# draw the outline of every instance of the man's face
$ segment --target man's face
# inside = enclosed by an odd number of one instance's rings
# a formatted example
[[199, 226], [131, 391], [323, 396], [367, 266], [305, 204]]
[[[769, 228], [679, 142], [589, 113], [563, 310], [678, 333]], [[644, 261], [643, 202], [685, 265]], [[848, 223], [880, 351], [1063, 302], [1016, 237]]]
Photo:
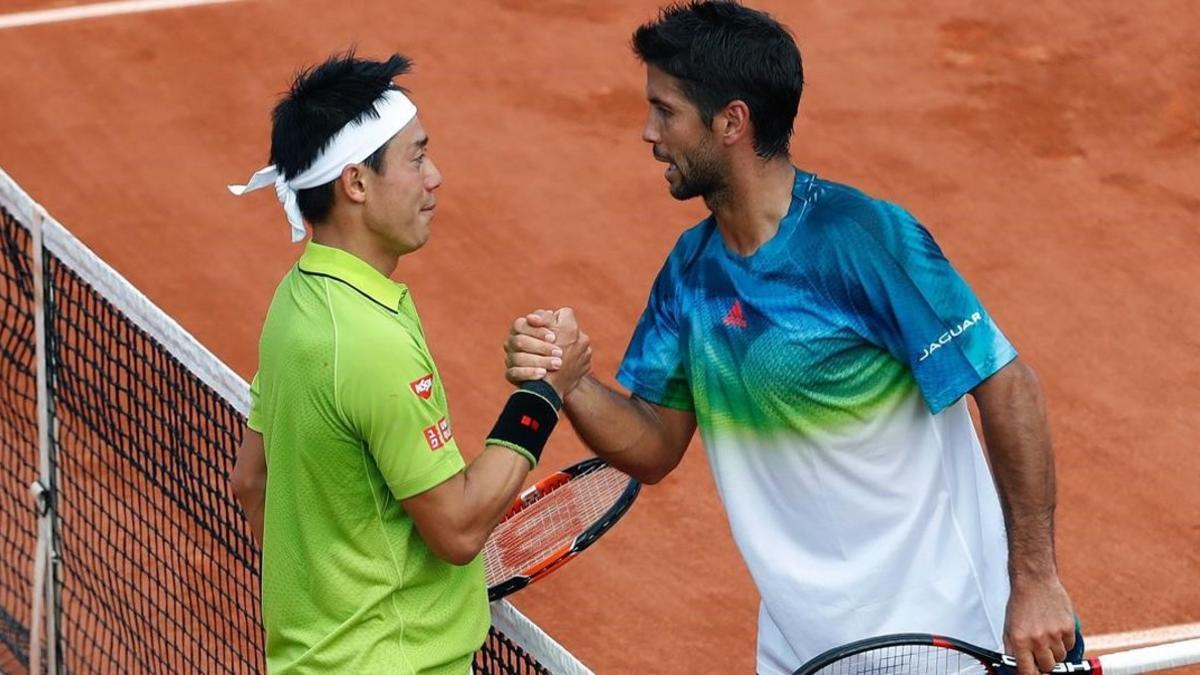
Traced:
[[709, 196], [724, 186], [724, 164], [710, 128], [703, 122], [698, 109], [684, 94], [677, 79], [653, 66], [647, 66], [646, 94], [649, 110], [642, 136], [643, 140], [652, 144], [654, 157], [668, 165], [665, 175], [671, 195], [677, 199], [684, 200], [699, 196]]
[[386, 149], [381, 171], [377, 173], [369, 170], [364, 173], [368, 197], [365, 203], [367, 227], [380, 238], [399, 256], [419, 249], [427, 241], [436, 203], [434, 192], [442, 183], [442, 176], [427, 154], [428, 137], [418, 118], [415, 118], [391, 139]]

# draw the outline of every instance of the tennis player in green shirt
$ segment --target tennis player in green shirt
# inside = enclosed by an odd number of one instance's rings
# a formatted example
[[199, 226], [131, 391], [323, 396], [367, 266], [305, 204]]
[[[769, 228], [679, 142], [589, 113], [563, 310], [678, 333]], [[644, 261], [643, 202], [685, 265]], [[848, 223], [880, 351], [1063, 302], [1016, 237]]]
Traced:
[[270, 166], [256, 173], [247, 185], [229, 187], [236, 194], [273, 186], [285, 210], [296, 242], [305, 238], [305, 220], [312, 225], [312, 238], [276, 290], [260, 337], [259, 370], [251, 386], [251, 409], [231, 484], [262, 547], [262, 603], [268, 671], [272, 672], [465, 674], [490, 625], [480, 552], [487, 537], [518, 492], [556, 422], [562, 398], [591, 367], [587, 335], [559, 330], [562, 369], [547, 376], [547, 383], [527, 383], [512, 393], [481, 453], [467, 465], [455, 440], [445, 393], [408, 288], [389, 279], [400, 258], [425, 245], [442, 176], [428, 155], [428, 136], [410, 99], [392, 80], [409, 69], [409, 60], [397, 54], [384, 61], [361, 60], [350, 52], [301, 73], [274, 110]]

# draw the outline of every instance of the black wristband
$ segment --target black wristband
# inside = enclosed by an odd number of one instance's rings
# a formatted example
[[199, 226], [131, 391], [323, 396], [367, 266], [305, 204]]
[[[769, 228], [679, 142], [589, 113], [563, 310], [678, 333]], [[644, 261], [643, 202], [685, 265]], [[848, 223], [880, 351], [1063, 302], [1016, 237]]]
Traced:
[[562, 399], [553, 386], [543, 380], [530, 380], [522, 382], [519, 386], [519, 389], [531, 392], [539, 395], [546, 399], [554, 408], [556, 411], [561, 410], [563, 403]]
[[485, 444], [505, 446], [523, 456], [535, 467], [543, 451], [545, 444], [558, 421], [558, 414], [552, 403], [538, 393], [522, 388], [512, 393], [493, 428], [486, 438]]

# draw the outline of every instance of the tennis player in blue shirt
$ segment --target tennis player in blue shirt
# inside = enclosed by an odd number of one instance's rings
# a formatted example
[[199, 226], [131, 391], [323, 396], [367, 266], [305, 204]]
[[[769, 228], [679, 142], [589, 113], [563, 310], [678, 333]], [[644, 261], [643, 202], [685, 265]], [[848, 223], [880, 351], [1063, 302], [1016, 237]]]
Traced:
[[[646, 67], [649, 114], [642, 136], [665, 169], [670, 193], [679, 200], [702, 197], [712, 214], [680, 237], [659, 273], [616, 378], [631, 392], [622, 395], [589, 376], [567, 397], [565, 408], [577, 432], [597, 455], [647, 483], [658, 482], [677, 465], [698, 426], [735, 540], [761, 593], [757, 669], [763, 675], [786, 674], [825, 649], [861, 638], [896, 632], [941, 633], [1016, 655], [1022, 675], [1043, 671], [1082, 646], [1069, 597], [1058, 577], [1053, 546], [1054, 469], [1043, 399], [1036, 377], [925, 228], [902, 208], [795, 168], [787, 151], [803, 83], [800, 55], [788, 30], [765, 14], [730, 2], [695, 2], [670, 7], [634, 33], [633, 48]], [[518, 383], [552, 368], [554, 314], [539, 311], [516, 321], [507, 344], [509, 378]], [[986, 457], [967, 410], [968, 393], [979, 405], [988, 449]]]

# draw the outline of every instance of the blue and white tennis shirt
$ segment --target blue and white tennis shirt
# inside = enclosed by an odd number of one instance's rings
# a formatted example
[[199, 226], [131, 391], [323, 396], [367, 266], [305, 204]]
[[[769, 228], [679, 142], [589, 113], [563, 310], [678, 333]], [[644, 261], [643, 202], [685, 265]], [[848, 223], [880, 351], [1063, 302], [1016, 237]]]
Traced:
[[760, 591], [758, 673], [790, 673], [811, 656], [850, 640], [892, 632], [946, 633], [988, 648], [1000, 649], [1008, 592], [1005, 531], [996, 490], [963, 396], [1016, 357], [1015, 351], [928, 232], [902, 208], [797, 170], [791, 206], [776, 235], [749, 257], [728, 251], [712, 216], [682, 234], [659, 274], [617, 376], [635, 395], [657, 404], [695, 412], [709, 460], [737, 544]]

